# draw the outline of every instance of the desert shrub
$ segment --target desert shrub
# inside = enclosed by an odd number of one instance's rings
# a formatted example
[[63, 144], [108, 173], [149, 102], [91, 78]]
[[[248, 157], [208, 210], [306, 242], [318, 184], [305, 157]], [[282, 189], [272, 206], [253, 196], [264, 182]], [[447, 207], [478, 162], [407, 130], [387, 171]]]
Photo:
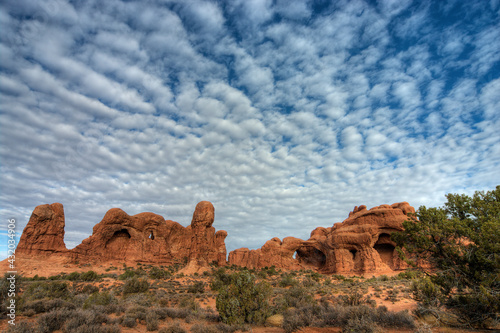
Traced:
[[102, 312], [86, 310], [76, 310], [68, 317], [64, 324], [63, 329], [64, 333], [102, 332], [113, 331], [112, 326], [107, 326], [106, 330], [101, 330], [102, 325], [109, 322], [109, 318], [104, 314]]
[[210, 286], [213, 291], [219, 291], [227, 285], [229, 285], [232, 281], [232, 275], [227, 273], [226, 274], [226, 269], [221, 267], [215, 271], [214, 271], [212, 280]]
[[104, 325], [106, 326], [90, 325], [86, 324], [77, 328], [73, 331], [67, 333], [117, 333], [121, 332], [120, 326], [116, 325]]
[[47, 298], [51, 299], [52, 298], [69, 299], [70, 295], [67, 282], [53, 281], [47, 282], [35, 282], [29, 285], [24, 292], [22, 296], [24, 301], [34, 300]]
[[203, 324], [196, 324], [192, 326], [190, 330], [191, 333], [218, 333], [220, 332], [216, 326], [207, 325]]
[[316, 287], [318, 284], [318, 282], [309, 276], [307, 276], [301, 283], [304, 287], [309, 288]]
[[146, 275], [146, 271], [145, 271], [141, 268], [139, 268], [135, 270], [133, 268], [127, 267], [126, 266], [125, 270], [126, 271], [117, 277], [121, 280], [126, 280], [139, 277], [144, 276]]
[[242, 327], [237, 325], [230, 325], [223, 323], [219, 323], [215, 325], [215, 327], [219, 333], [233, 333], [239, 330], [243, 332], [246, 331], [246, 327]]
[[204, 293], [204, 288], [205, 284], [201, 281], [198, 281], [194, 283], [190, 285], [189, 284], [188, 291], [190, 293]]
[[378, 331], [377, 327], [370, 318], [364, 317], [355, 317], [348, 320], [347, 320], [346, 324], [342, 326], [342, 333], [374, 333]]
[[327, 304], [323, 306], [314, 305], [310, 305], [299, 308], [292, 308], [285, 312], [283, 326], [286, 332], [292, 332], [301, 328], [310, 326], [321, 327], [342, 327], [344, 332], [373, 332], [365, 330], [367, 326], [374, 327], [379, 326], [383, 327], [402, 328], [409, 328], [411, 329], [415, 327], [414, 319], [407, 311], [395, 312], [390, 312], [384, 307], [380, 307], [376, 309], [365, 306], [332, 306]]
[[286, 311], [284, 316], [283, 323], [282, 327], [287, 333], [296, 331], [298, 329], [310, 326], [314, 323], [316, 323], [315, 327], [316, 326], [322, 326], [317, 324], [318, 318], [320, 317], [321, 309], [319, 306], [307, 305], [309, 306], [304, 306], [299, 309], [295, 308], [290, 309]]
[[140, 306], [134, 306], [129, 308], [128, 308], [125, 313], [126, 316], [132, 317], [141, 321], [145, 321], [146, 319], [147, 310], [146, 307]]
[[83, 309], [87, 309], [93, 306], [98, 305], [107, 306], [117, 301], [115, 299], [109, 292], [95, 292], [86, 299], [83, 305]]
[[288, 274], [284, 273], [286, 274], [283, 274], [279, 283], [279, 286], [282, 287], [286, 287], [296, 285], [298, 282], [291, 276], [293, 275]]
[[400, 273], [396, 276], [397, 279], [402, 280], [413, 280], [418, 279], [423, 277], [423, 272], [419, 270], [415, 270], [409, 269], [405, 271]]
[[78, 272], [73, 272], [65, 276], [65, 279], [68, 280], [72, 281], [76, 281], [80, 279], [80, 273]]
[[7, 330], [6, 329], [6, 333], [31, 333], [36, 332], [36, 327], [34, 323], [29, 322], [25, 321], [21, 321], [21, 322], [16, 323], [16, 325], [7, 325], [9, 326]]
[[305, 288], [299, 285], [295, 285], [288, 289], [282, 294], [275, 298], [274, 303], [277, 312], [283, 312], [287, 309], [292, 307], [296, 308], [311, 305], [316, 303], [316, 302], [310, 292]]
[[189, 333], [183, 328], [182, 328], [178, 322], [174, 322], [167, 327], [162, 328], [157, 332], [160, 333]]
[[99, 288], [91, 284], [74, 284], [73, 287], [73, 294], [92, 294], [99, 291]]
[[155, 266], [150, 269], [148, 274], [151, 279], [165, 279], [170, 277], [171, 275], [171, 273], [170, 272]]
[[65, 322], [74, 315], [75, 311], [63, 309], [58, 309], [41, 315], [37, 318], [38, 330], [41, 333], [50, 333], [56, 330], [60, 330]]
[[132, 328], [136, 326], [137, 326], [137, 321], [135, 317], [134, 316], [124, 315], [121, 319], [121, 325], [125, 327]]
[[83, 281], [87, 281], [87, 282], [91, 281], [95, 281], [100, 279], [100, 276], [95, 272], [91, 270], [80, 274], [80, 280]]
[[415, 328], [415, 322], [413, 317], [406, 310], [397, 312], [389, 311], [384, 307], [377, 308], [374, 316], [372, 316], [374, 321], [380, 326], [385, 327], [400, 328], [402, 327], [407, 328]]
[[75, 304], [59, 299], [51, 299], [49, 300], [38, 300], [25, 302], [23, 305], [23, 312], [31, 310], [38, 314], [48, 312], [57, 309], [75, 309]]
[[157, 313], [154, 311], [148, 311], [146, 314], [146, 330], [149, 331], [154, 331], [158, 330], [159, 326], [159, 321]]
[[342, 304], [348, 306], [358, 306], [364, 303], [365, 303], [366, 299], [364, 298], [364, 294], [361, 292], [359, 288], [353, 288], [355, 289], [349, 291], [349, 293], [345, 295], [341, 295], [340, 298]]
[[129, 304], [134, 304], [148, 307], [152, 306], [154, 300], [154, 296], [148, 293], [144, 293], [140, 292], [142, 293], [126, 294], [125, 293], [126, 298], [123, 298], [124, 303]]
[[411, 287], [413, 295], [413, 298], [424, 306], [428, 306], [435, 307], [439, 305], [442, 295], [439, 287], [435, 284], [428, 278], [423, 278], [418, 280], [413, 281]]
[[165, 311], [165, 316], [170, 318], [175, 319], [179, 318], [180, 319], [184, 319], [188, 317], [191, 313], [192, 312], [190, 309], [184, 308], [166, 308], [162, 310]]
[[269, 300], [271, 295], [271, 287], [265, 282], [255, 283], [255, 276], [245, 271], [234, 273], [230, 279], [231, 283], [224, 288], [220, 290], [216, 300], [216, 306], [223, 322], [230, 324], [254, 323], [259, 324], [263, 323], [270, 314]]
[[123, 287], [123, 295], [126, 295], [136, 293], [140, 293], [147, 292], [149, 288], [149, 284], [147, 280], [143, 279], [138, 279], [134, 277], [126, 281]]
[[193, 296], [187, 296], [180, 299], [179, 305], [182, 309], [183, 308], [189, 309], [196, 312], [197, 311], [200, 309], [200, 305]]

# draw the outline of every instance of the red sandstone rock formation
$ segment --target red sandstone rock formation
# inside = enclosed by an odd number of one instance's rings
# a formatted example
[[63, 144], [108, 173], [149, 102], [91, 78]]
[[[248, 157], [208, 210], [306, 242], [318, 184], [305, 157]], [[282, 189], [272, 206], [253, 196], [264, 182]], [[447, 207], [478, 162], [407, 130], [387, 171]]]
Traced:
[[37, 206], [33, 212], [28, 223], [23, 232], [16, 250], [16, 255], [41, 255], [45, 256], [55, 254], [66, 253], [67, 251], [64, 241], [64, 233], [65, 222], [63, 206], [59, 203], [54, 203], [50, 205], [49, 204]]
[[[101, 222], [94, 226], [92, 235], [72, 250], [67, 250], [64, 244], [64, 213], [62, 204], [43, 205], [36, 207], [21, 237], [16, 253], [20, 256], [60, 256], [83, 262], [100, 262], [108, 260], [170, 264], [188, 261], [190, 270], [196, 271], [212, 262], [221, 266], [226, 264], [226, 253], [225, 240], [228, 232], [221, 230], [216, 232], [212, 225], [214, 221], [214, 207], [210, 202], [202, 201], [196, 206], [190, 226], [184, 227], [175, 221], [165, 220], [162, 216], [152, 213], [143, 213], [131, 216], [116, 207], [107, 212]], [[383, 205], [367, 210], [366, 206], [355, 207], [347, 219], [328, 228], [319, 227], [312, 231], [310, 237], [307, 241], [292, 237], [288, 237], [284, 239], [274, 238], [266, 242], [262, 248], [255, 250], [244, 248], [232, 251], [229, 255], [229, 263], [250, 268], [260, 268], [273, 266], [284, 269], [311, 269], [324, 273], [349, 274], [384, 273], [405, 268], [394, 252], [395, 245], [390, 238], [391, 232], [403, 231], [402, 224], [414, 210], [408, 203], [404, 202], [391, 205]]]
[[305, 241], [295, 238], [285, 238], [282, 243], [278, 238], [274, 238], [266, 243], [261, 249], [251, 250], [244, 248], [229, 252], [229, 264], [257, 268], [275, 265], [276, 267], [286, 269], [313, 269], [323, 273], [350, 274], [382, 273], [405, 268], [404, 264], [394, 253], [395, 245], [390, 238], [391, 232], [403, 231], [402, 224], [408, 218], [407, 214], [414, 212], [414, 208], [405, 202], [393, 204], [392, 206], [384, 205], [367, 210], [365, 206], [355, 207], [346, 220], [341, 223], [334, 224], [332, 228], [316, 228], [312, 232], [309, 240]]
[[67, 250], [64, 244], [64, 213], [62, 204], [43, 205], [36, 207], [31, 218], [22, 234], [16, 254], [34, 256], [42, 254], [49, 255], [56, 253], [60, 253], [75, 261], [85, 262], [115, 260], [171, 264], [188, 260], [195, 261], [199, 266], [214, 262], [224, 266], [226, 262], [226, 249], [224, 241], [227, 235], [225, 231], [216, 231], [212, 226], [214, 219], [214, 206], [209, 202], [204, 201], [199, 203], [196, 207], [191, 225], [185, 228], [175, 221], [165, 220], [162, 216], [152, 213], [142, 213], [132, 216], [117, 208], [110, 209], [99, 223], [94, 226], [92, 235], [72, 250]]

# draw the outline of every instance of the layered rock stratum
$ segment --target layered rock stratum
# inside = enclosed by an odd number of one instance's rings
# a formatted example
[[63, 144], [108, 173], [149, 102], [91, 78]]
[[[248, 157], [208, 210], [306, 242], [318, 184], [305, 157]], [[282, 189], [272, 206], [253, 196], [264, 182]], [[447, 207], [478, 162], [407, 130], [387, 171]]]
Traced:
[[73, 249], [67, 250], [64, 241], [65, 218], [63, 206], [59, 203], [37, 206], [24, 230], [15, 254], [20, 257], [64, 258], [68, 262], [91, 263], [102, 263], [108, 261], [136, 262], [167, 265], [179, 263], [187, 263], [189, 268], [196, 272], [198, 267], [206, 267], [210, 264], [221, 266], [228, 264], [250, 268], [262, 268], [274, 266], [286, 270], [309, 269], [326, 274], [382, 274], [407, 268], [395, 253], [395, 244], [390, 237], [391, 233], [403, 231], [402, 223], [416, 210], [406, 202], [378, 206], [368, 210], [366, 206], [355, 207], [347, 219], [328, 228], [319, 227], [312, 231], [309, 240], [304, 240], [293, 237], [287, 237], [282, 240], [275, 237], [268, 241], [259, 249], [253, 250], [242, 248], [230, 252], [227, 261], [225, 239], [228, 234], [223, 230], [216, 231], [213, 226], [215, 215], [214, 205], [207, 201], [201, 201], [195, 208], [191, 224], [186, 227], [153, 213], [142, 213], [131, 216], [119, 208], [110, 209], [99, 223], [94, 226], [92, 235]]

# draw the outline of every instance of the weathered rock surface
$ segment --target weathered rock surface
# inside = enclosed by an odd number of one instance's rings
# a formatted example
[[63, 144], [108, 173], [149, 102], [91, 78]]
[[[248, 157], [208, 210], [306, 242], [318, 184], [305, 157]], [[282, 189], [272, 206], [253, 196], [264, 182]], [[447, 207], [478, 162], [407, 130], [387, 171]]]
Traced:
[[[214, 206], [209, 201], [202, 201], [196, 205], [190, 226], [186, 227], [153, 213], [142, 213], [131, 216], [117, 208], [110, 209], [99, 223], [94, 226], [92, 235], [72, 250], [67, 250], [64, 241], [64, 231], [65, 223], [63, 205], [58, 203], [36, 207], [22, 235], [16, 251], [18, 256], [58, 256], [74, 261], [93, 263], [117, 260], [127, 262], [136, 262], [168, 264], [187, 262], [187, 270], [199, 273], [210, 264], [215, 263], [220, 266], [226, 265], [226, 252], [225, 239], [228, 233], [222, 230], [216, 231], [213, 226], [215, 214]], [[319, 227], [312, 231], [308, 241], [288, 236], [282, 240], [274, 238], [266, 242], [260, 249], [252, 250], [245, 248], [235, 250], [229, 253], [229, 264], [252, 268], [275, 267], [287, 270], [309, 269], [328, 274], [356, 274], [377, 273], [381, 274], [405, 268], [405, 264], [395, 254], [395, 245], [390, 238], [391, 232], [403, 231], [402, 224], [408, 218], [407, 214], [416, 211], [407, 202], [390, 205], [383, 205], [369, 209], [365, 206], [355, 207], [347, 219], [328, 228]]]
[[312, 231], [309, 240], [305, 241], [296, 238], [288, 237], [281, 242], [277, 237], [265, 243], [261, 249], [253, 250], [243, 248], [232, 251], [229, 255], [229, 264], [254, 268], [260, 268], [274, 266], [284, 269], [312, 269], [324, 273], [349, 274], [382, 273], [405, 268], [404, 264], [395, 253], [395, 245], [390, 238], [391, 232], [403, 231], [402, 224], [408, 218], [407, 214], [416, 211], [407, 202], [390, 205], [383, 205], [367, 210], [366, 206], [355, 207], [347, 219], [328, 228], [319, 227]]
[[72, 250], [67, 250], [64, 244], [64, 214], [62, 204], [43, 205], [36, 207], [30, 220], [23, 233], [18, 246], [17, 254], [24, 255], [50, 255], [54, 253], [62, 253], [74, 261], [85, 262], [115, 260], [134, 262], [141, 262], [171, 264], [189, 261], [194, 261], [201, 266], [214, 262], [224, 266], [226, 262], [226, 254], [225, 239], [228, 233], [222, 230], [217, 232], [212, 226], [214, 219], [214, 208], [211, 203], [205, 201], [198, 204], [193, 215], [191, 226], [184, 227], [177, 222], [166, 220], [161, 216], [153, 213], [142, 213], [131, 216], [117, 208], [110, 209], [99, 223], [94, 226], [92, 235]]
[[45, 256], [57, 253], [65, 253], [68, 251], [64, 243], [65, 225], [65, 221], [63, 205], [59, 203], [54, 203], [37, 206], [33, 212], [28, 223], [23, 232], [16, 250], [16, 255], [41, 255]]

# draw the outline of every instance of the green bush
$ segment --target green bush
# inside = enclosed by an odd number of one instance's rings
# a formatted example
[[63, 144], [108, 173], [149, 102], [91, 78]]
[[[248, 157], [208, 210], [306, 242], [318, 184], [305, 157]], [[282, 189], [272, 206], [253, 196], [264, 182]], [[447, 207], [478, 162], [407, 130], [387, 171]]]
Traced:
[[56, 298], [65, 299], [70, 299], [70, 294], [67, 282], [53, 281], [42, 281], [44, 282], [39, 281], [30, 284], [24, 292], [22, 296], [24, 301], [34, 300], [47, 298], [52, 299]]
[[92, 281], [96, 281], [100, 279], [100, 276], [95, 272], [91, 270], [80, 274], [80, 280], [89, 282]]
[[146, 315], [146, 330], [149, 331], [154, 331], [158, 330], [159, 326], [159, 320], [158, 316], [155, 311], [148, 311]]
[[430, 307], [436, 307], [440, 304], [440, 300], [443, 296], [442, 295], [439, 287], [435, 284], [428, 278], [423, 278], [418, 280], [413, 281], [411, 287], [414, 299], [419, 302], [424, 306]]
[[372, 320], [366, 317], [353, 317], [355, 318], [350, 318], [342, 328], [342, 333], [373, 333], [378, 332], [378, 329], [376, 325], [375, 326]]
[[83, 305], [83, 309], [87, 309], [93, 306], [98, 305], [107, 306], [117, 301], [115, 299], [109, 292], [96, 292], [92, 294], [91, 294], [85, 301]]
[[41, 333], [51, 333], [57, 330], [60, 330], [66, 321], [74, 316], [75, 311], [63, 309], [61, 310], [55, 310], [41, 315], [37, 318], [38, 330]]
[[137, 326], [137, 321], [135, 317], [134, 316], [124, 315], [121, 319], [121, 325], [125, 327], [132, 328], [136, 326]]
[[76, 281], [80, 279], [80, 273], [78, 272], [73, 272], [65, 276], [65, 279], [68, 280], [72, 281]]
[[271, 287], [265, 282], [255, 283], [255, 276], [245, 271], [234, 273], [230, 278], [231, 283], [221, 290], [216, 299], [216, 307], [220, 315], [223, 322], [227, 324], [236, 324], [249, 323], [262, 324], [271, 312], [269, 304], [269, 300], [271, 295]]
[[282, 275], [279, 285], [281, 287], [286, 287], [295, 285], [298, 283], [290, 274], [286, 274], [286, 273]]
[[171, 273], [170, 272], [155, 266], [150, 269], [148, 274], [151, 279], [165, 279], [170, 277], [171, 275]]
[[201, 281], [198, 281], [194, 283], [190, 285], [189, 284], [188, 291], [190, 293], [204, 293], [204, 288], [205, 284]]
[[138, 279], [134, 277], [126, 281], [123, 287], [123, 295], [126, 295], [136, 293], [142, 293], [147, 292], [149, 288], [149, 284], [147, 280], [143, 279]]
[[139, 277], [144, 276], [146, 275], [146, 271], [145, 271], [141, 268], [139, 268], [135, 270], [134, 269], [129, 267], [125, 267], [125, 272], [118, 276], [119, 279], [121, 280], [125, 280]]
[[74, 304], [64, 300], [58, 299], [44, 299], [42, 300], [28, 301], [23, 304], [22, 308], [23, 312], [31, 312], [35, 314], [49, 312], [56, 309], [67, 309], [71, 310], [77, 308]]
[[278, 313], [282, 313], [289, 308], [294, 308], [303, 307], [311, 305], [316, 304], [313, 295], [305, 288], [299, 285], [295, 285], [290, 288], [286, 290], [283, 294], [277, 296], [274, 301], [275, 308]]

